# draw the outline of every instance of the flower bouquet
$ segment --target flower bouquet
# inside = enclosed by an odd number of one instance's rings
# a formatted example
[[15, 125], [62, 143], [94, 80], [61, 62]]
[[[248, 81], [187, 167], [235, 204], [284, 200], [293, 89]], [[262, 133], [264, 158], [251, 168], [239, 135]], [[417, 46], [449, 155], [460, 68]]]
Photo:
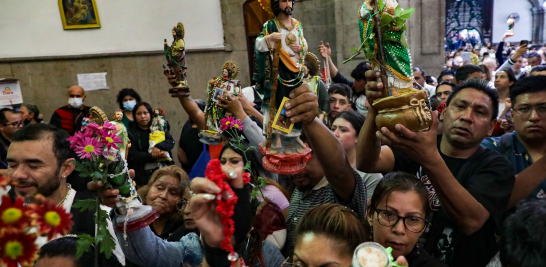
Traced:
[[[124, 145], [122, 140], [117, 134], [116, 126], [107, 120], [102, 121], [92, 114], [93, 118], [87, 127], [68, 139], [72, 148], [77, 154], [80, 160], [73, 162], [81, 177], [91, 177], [93, 182], [102, 182], [105, 189], [119, 189], [117, 208], [122, 214], [115, 223], [117, 232], [133, 231], [145, 227], [159, 217], [151, 207], [142, 205], [135, 188], [128, 174], [128, 166], [125, 158], [120, 155], [118, 145]], [[95, 222], [97, 229], [95, 238], [88, 235], [80, 235], [78, 243], [78, 256], [89, 249], [90, 245], [100, 246], [100, 252], [109, 258], [115, 248], [114, 240], [107, 228], [109, 215], [100, 208], [100, 197], [98, 193], [96, 199], [89, 199], [77, 201], [73, 206], [82, 210], [96, 209]]]
[[[67, 235], [71, 230], [73, 223], [71, 219], [72, 215], [66, 212], [62, 206], [58, 207], [51, 201], [40, 195], [34, 197], [33, 203], [26, 205], [23, 197], [17, 197], [13, 203], [8, 195], [3, 195], [0, 207], [0, 266], [14, 267], [21, 266], [34, 266], [34, 261], [37, 257], [38, 248], [36, 244], [36, 239], [40, 236], [47, 236], [47, 242], [53, 239], [60, 235]], [[0, 188], [4, 188], [8, 183], [3, 183]], [[3, 177], [0, 180], [7, 181], [9, 180]]]

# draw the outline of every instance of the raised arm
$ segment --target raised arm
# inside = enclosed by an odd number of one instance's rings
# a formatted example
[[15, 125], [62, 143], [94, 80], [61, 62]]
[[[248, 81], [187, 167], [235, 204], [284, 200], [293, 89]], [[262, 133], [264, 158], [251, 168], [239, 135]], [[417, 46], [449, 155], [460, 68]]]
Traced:
[[318, 108], [317, 96], [310, 90], [308, 86], [304, 85], [292, 91], [290, 95], [291, 99], [285, 106], [287, 109], [286, 114], [293, 123], [302, 122], [305, 133], [313, 150], [314, 155], [319, 161], [324, 171], [324, 173], [329, 183], [337, 194], [342, 198], [347, 201], [352, 197], [355, 187], [355, 180], [353, 170], [347, 159], [342, 145], [332, 132], [317, 118]]
[[191, 97], [187, 96], [180, 96], [179, 100], [183, 108], [189, 116], [189, 117], [193, 123], [194, 122], [197, 126], [200, 131], [205, 129], [205, 115], [203, 111], [199, 108], [197, 104]]
[[319, 52], [322, 58], [326, 60], [327, 58], [330, 72], [330, 76], [333, 78], [338, 74], [338, 70], [331, 58], [331, 49], [329, 44], [328, 42], [325, 46], [322, 40], [321, 43], [321, 45], [319, 47]]
[[[368, 108], [368, 112], [367, 117], [358, 137], [356, 152], [356, 166], [358, 170], [368, 173], [387, 173], [393, 170], [395, 161], [393, 152], [388, 146], [382, 146], [377, 136], [377, 129], [375, 121], [378, 111], [371, 104]], [[366, 78], [368, 81], [366, 85], [366, 96], [370, 103], [381, 96], [381, 91], [383, 87], [382, 83], [374, 82], [380, 77], [380, 71], [371, 70], [366, 72]]]

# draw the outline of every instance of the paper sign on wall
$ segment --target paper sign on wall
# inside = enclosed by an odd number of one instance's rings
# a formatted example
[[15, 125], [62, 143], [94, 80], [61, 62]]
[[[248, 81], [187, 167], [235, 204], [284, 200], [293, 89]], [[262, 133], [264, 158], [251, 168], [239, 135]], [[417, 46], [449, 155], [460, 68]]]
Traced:
[[5, 106], [16, 104], [20, 104], [23, 103], [23, 99], [20, 87], [19, 81], [16, 79], [0, 79], [0, 105]]
[[107, 85], [106, 77], [107, 73], [105, 72], [103, 73], [95, 73], [81, 74], [77, 74], [78, 84], [81, 87], [86, 91], [109, 89]]

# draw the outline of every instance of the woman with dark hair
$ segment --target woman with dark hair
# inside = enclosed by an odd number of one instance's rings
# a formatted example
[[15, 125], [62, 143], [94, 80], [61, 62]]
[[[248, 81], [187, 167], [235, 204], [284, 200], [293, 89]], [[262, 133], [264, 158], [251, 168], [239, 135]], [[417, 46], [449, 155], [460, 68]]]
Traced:
[[[392, 257], [405, 256], [408, 262], [411, 267], [426, 267], [433, 266], [446, 267], [447, 265], [432, 257], [418, 244], [418, 240], [427, 228], [430, 211], [429, 202], [429, 196], [427, 190], [422, 182], [414, 176], [406, 173], [398, 172], [392, 172], [385, 175], [378, 184], [371, 199], [367, 212], [367, 217], [370, 227], [370, 231], [373, 241], [378, 243], [385, 247], [392, 247]], [[447, 255], [451, 248], [448, 241], [446, 244]]]
[[123, 116], [122, 123], [126, 126], [124, 127], [129, 127], [129, 122], [132, 122], [134, 120], [133, 115], [133, 110], [136, 105], [141, 102], [141, 98], [137, 92], [131, 88], [125, 88], [118, 92], [117, 98], [117, 102], [121, 110], [123, 110]]
[[150, 127], [152, 122], [151, 117], [153, 113], [152, 107], [147, 102], [141, 102], [136, 105], [133, 110], [133, 116], [135, 120], [129, 124], [128, 133], [131, 144], [128, 155], [128, 160], [129, 168], [135, 170], [135, 181], [138, 187], [145, 186], [148, 182], [152, 173], [156, 170], [166, 165], [173, 165], [172, 158], [170, 150], [174, 147], [174, 140], [167, 128], [165, 130], [165, 140], [155, 145], [149, 153], [149, 137], [151, 132]]
[[496, 72], [494, 85], [498, 92], [499, 96], [499, 101], [497, 123], [495, 126], [495, 129], [492, 136], [499, 136], [507, 132], [513, 131], [514, 127], [513, 123], [510, 119], [511, 109], [511, 102], [509, 97], [510, 89], [515, 83], [517, 80], [515, 74], [511, 68], [506, 68]]
[[38, 107], [35, 105], [25, 104], [20, 107], [19, 112], [21, 113], [21, 117], [24, 121], [24, 125], [38, 123], [39, 123], [43, 120], [39, 117], [40, 115]]
[[[351, 266], [353, 254], [358, 245], [367, 241], [365, 231], [360, 221], [353, 211], [345, 207], [338, 204], [323, 204], [308, 211], [302, 218], [296, 229], [294, 238], [295, 246], [294, 252], [291, 263], [295, 266]], [[397, 263], [407, 267], [406, 260], [402, 257], [397, 259]]]
[[383, 176], [379, 173], [365, 173], [360, 171], [355, 168], [356, 164], [356, 146], [359, 134], [365, 120], [365, 117], [359, 113], [354, 111], [343, 111], [337, 115], [332, 125], [331, 130], [340, 141], [344, 149], [351, 166], [361, 176], [365, 183], [368, 197], [372, 196], [376, 186]]

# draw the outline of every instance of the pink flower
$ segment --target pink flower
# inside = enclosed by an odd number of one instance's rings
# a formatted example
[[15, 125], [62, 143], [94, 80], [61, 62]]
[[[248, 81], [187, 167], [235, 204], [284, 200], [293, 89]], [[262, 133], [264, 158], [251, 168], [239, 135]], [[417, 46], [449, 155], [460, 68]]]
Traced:
[[105, 145], [107, 150], [110, 150], [111, 148], [118, 149], [117, 145], [115, 144], [123, 143], [123, 142], [120, 137], [119, 137], [113, 132], [111, 133], [107, 133], [107, 134], [102, 136], [101, 140], [101, 144]]
[[92, 160], [93, 155], [99, 155], [102, 153], [102, 149], [97, 140], [97, 139], [90, 137], [84, 137], [76, 146], [75, 151], [81, 159], [86, 158]]
[[232, 127], [233, 126], [231, 126], [234, 120], [234, 118], [230, 116], [228, 116], [221, 120], [220, 123], [221, 124], [220, 129], [223, 131], [227, 130]]
[[238, 130], [242, 131], [244, 127], [243, 128], [242, 121], [238, 119], [235, 119], [232, 121], [231, 128], [234, 128]]
[[119, 150], [115, 149], [110, 149], [102, 153], [102, 156], [108, 160], [113, 162], [118, 161], [118, 157]]
[[103, 136], [107, 134], [108, 134], [109, 131], [115, 131], [116, 129], [115, 125], [106, 120], [103, 125], [99, 125], [94, 123], [90, 123], [88, 127], [86, 128], [91, 129], [96, 133]]
[[87, 135], [81, 132], [76, 132], [74, 135], [66, 139], [70, 142], [70, 148], [72, 149], [83, 140], [84, 136], [85, 138], [86, 136]]

